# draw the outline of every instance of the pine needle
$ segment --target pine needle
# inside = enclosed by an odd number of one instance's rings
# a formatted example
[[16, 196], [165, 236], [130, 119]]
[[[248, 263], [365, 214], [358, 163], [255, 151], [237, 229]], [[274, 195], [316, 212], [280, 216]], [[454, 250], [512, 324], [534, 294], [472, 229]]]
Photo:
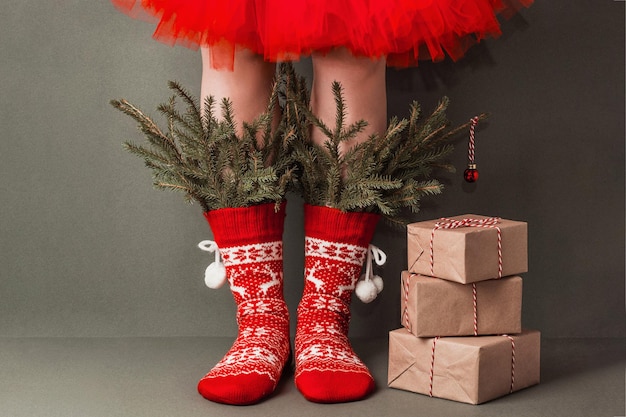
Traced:
[[[156, 109], [168, 119], [166, 129], [162, 130], [155, 121], [134, 105], [123, 99], [110, 101], [113, 106], [135, 120], [144, 137], [144, 143], [124, 142], [124, 147], [131, 153], [141, 158], [152, 171], [155, 187], [184, 193], [186, 201], [196, 201], [206, 210], [274, 202], [278, 208], [288, 191], [300, 192], [308, 204], [333, 207], [345, 211], [364, 211], [382, 214], [393, 225], [404, 223], [402, 212], [419, 212], [421, 198], [440, 194], [444, 187], [436, 177], [440, 171], [454, 171], [454, 166], [446, 160], [454, 148], [452, 142], [458, 133], [469, 128], [469, 122], [452, 128], [446, 116], [449, 100], [445, 96], [430, 114], [424, 116], [418, 102], [411, 103], [408, 119], [391, 118], [386, 132], [372, 135], [363, 142], [342, 154], [340, 148], [342, 143], [353, 139], [363, 132], [368, 123], [363, 119], [349, 125], [346, 123], [347, 109], [341, 84], [334, 82], [332, 88], [336, 108], [334, 126], [325, 125], [310, 109], [310, 94], [304, 78], [297, 75], [291, 64], [281, 64], [267, 110], [255, 120], [241, 126], [242, 135], [238, 135], [232, 104], [227, 98], [218, 104], [213, 97], [204, 97], [202, 112], [196, 98], [175, 81], [168, 82], [174, 96]], [[313, 129], [317, 129], [327, 140], [323, 146], [311, 143], [310, 136]], [[273, 124], [278, 104], [282, 115], [278, 128]], [[480, 114], [479, 121], [488, 116]], [[221, 117], [216, 116], [217, 107]]]
[[[336, 82], [333, 86], [336, 109], [335, 127], [333, 132], [313, 114], [306, 96], [287, 97], [289, 114], [302, 114], [307, 117], [299, 122], [306, 124], [298, 130], [304, 134], [305, 140], [296, 143], [294, 157], [301, 168], [300, 188], [305, 201], [311, 205], [329, 206], [345, 211], [363, 211], [379, 213], [393, 224], [403, 223], [401, 213], [407, 209], [415, 213], [419, 211], [419, 204], [422, 197], [437, 195], [443, 191], [443, 185], [433, 176], [437, 170], [454, 170], [453, 166], [446, 160], [453, 150], [452, 140], [458, 132], [467, 128], [468, 123], [451, 129], [445, 113], [450, 101], [445, 96], [430, 115], [423, 117], [419, 103], [412, 103], [408, 119], [391, 118], [386, 131], [380, 135], [373, 135], [342, 155], [339, 151], [339, 144], [355, 137], [367, 124], [361, 120], [346, 127], [345, 118], [347, 111], [341, 87]], [[313, 144], [310, 139], [311, 129], [318, 129], [328, 140], [324, 146]]]
[[272, 122], [279, 96], [279, 87], [287, 85], [292, 86], [292, 92], [303, 92], [299, 81], [285, 79], [296, 75], [288, 69], [281, 69], [267, 111], [253, 121], [242, 126], [243, 134], [238, 135], [231, 101], [225, 99], [220, 103], [221, 117], [215, 115], [215, 98], [207, 97], [204, 101], [204, 112], [200, 109], [198, 100], [174, 80], [168, 83], [174, 94], [169, 101], [158, 106], [157, 110], [167, 118], [167, 127], [164, 132], [155, 121], [134, 105], [123, 99], [110, 101], [113, 106], [136, 121], [139, 129], [144, 135], [144, 143], [138, 144], [128, 141], [124, 142], [125, 149], [144, 160], [147, 167], [152, 170], [155, 187], [184, 193], [186, 201], [197, 201], [205, 211], [229, 207], [240, 207], [269, 202], [275, 202], [278, 207], [288, 191], [295, 187], [296, 179], [292, 148], [294, 141], [294, 128], [285, 117], [277, 128], [272, 129]]

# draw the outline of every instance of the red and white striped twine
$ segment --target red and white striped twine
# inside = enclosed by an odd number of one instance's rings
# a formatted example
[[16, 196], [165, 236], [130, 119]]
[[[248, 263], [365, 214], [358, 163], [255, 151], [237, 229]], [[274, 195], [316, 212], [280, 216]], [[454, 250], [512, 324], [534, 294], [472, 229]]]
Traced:
[[[509, 393], [512, 393], [514, 391], [515, 383], [515, 364], [516, 360], [515, 351], [515, 341], [513, 337], [505, 334], [501, 336], [508, 338], [511, 343], [511, 378], [510, 389]], [[431, 350], [431, 362], [429, 380], [429, 396], [432, 397], [433, 395], [434, 373], [435, 351], [437, 341], [440, 337], [434, 337]]]
[[478, 116], [471, 118], [470, 121], [469, 140], [468, 149], [468, 158], [470, 164], [475, 164], [475, 126], [478, 124], [479, 120]]
[[[407, 277], [404, 281], [402, 287], [403, 293], [404, 291], [404, 297], [405, 305], [403, 313], [405, 327], [410, 331], [412, 330], [411, 327], [412, 327], [410, 321], [408, 313], [409, 291], [409, 277]], [[416, 274], [412, 274], [409, 276], [413, 276]]]
[[441, 218], [435, 225], [431, 232], [430, 249], [431, 275], [434, 276], [434, 243], [435, 231], [441, 229], [451, 229], [465, 227], [472, 227], [495, 228], [497, 232], [498, 268], [498, 278], [502, 277], [503, 268], [502, 255], [502, 243], [501, 228], [496, 225], [500, 222], [500, 218], [496, 217], [490, 217], [492, 218], [479, 219], [465, 218], [460, 220], [456, 220], [445, 218]]
[[429, 396], [432, 397], [433, 395], [434, 370], [435, 352], [436, 343], [439, 338], [440, 337], [434, 337], [431, 352], [431, 361], [430, 374], [429, 378], [430, 380], [429, 392]]
[[511, 342], [511, 376], [510, 393], [514, 392], [515, 376], [515, 343], [514, 338], [508, 335], [503, 335], [503, 336], [508, 338]]
[[473, 308], [473, 318], [474, 332], [474, 336], [478, 336], [478, 326], [477, 305], [477, 294], [476, 283], [472, 283]]

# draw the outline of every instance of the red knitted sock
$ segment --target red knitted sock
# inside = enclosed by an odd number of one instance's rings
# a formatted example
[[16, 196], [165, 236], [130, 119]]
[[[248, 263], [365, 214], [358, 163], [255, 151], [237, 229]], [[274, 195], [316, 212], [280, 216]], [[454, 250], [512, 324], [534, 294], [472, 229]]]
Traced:
[[330, 208], [305, 205], [305, 284], [303, 296], [298, 308], [298, 319], [295, 343], [296, 353], [296, 367], [295, 382], [297, 387], [307, 400], [325, 403], [345, 402], [359, 400], [367, 396], [375, 387], [374, 381], [367, 368], [354, 352], [347, 338], [350, 316], [350, 301], [371, 241], [379, 216], [371, 213], [345, 212]]
[[203, 397], [216, 402], [238, 405], [253, 404], [270, 395], [274, 390], [289, 359], [290, 350], [288, 310], [283, 297], [282, 240], [285, 204], [277, 214], [272, 203], [242, 208], [231, 208], [216, 210], [205, 213], [222, 256], [230, 288], [237, 305], [238, 335], [232, 347], [224, 357], [198, 384], [198, 390]]

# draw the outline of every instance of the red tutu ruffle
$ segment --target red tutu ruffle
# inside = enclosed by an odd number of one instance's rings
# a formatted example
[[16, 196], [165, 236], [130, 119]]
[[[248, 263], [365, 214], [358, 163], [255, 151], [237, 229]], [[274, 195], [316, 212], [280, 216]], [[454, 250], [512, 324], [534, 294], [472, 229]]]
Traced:
[[189, 47], [212, 46], [215, 67], [232, 68], [235, 44], [263, 55], [269, 61], [292, 60], [315, 51], [326, 51], [335, 47], [348, 47], [355, 55], [374, 57], [386, 56], [388, 65], [400, 67], [415, 65], [419, 59], [442, 60], [446, 54], [454, 60], [459, 59], [471, 45], [487, 37], [498, 37], [501, 33], [497, 13], [512, 14], [521, 8], [530, 6], [534, 0], [227, 0], [111, 0], [117, 7], [134, 17], [148, 16], [157, 22], [154, 38], [170, 44], [182, 44]]

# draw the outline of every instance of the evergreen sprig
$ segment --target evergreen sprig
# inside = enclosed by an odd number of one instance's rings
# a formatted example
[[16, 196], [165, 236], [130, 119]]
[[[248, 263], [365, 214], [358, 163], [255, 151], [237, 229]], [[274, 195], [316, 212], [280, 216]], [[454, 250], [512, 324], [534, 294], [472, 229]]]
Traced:
[[[273, 201], [278, 206], [290, 189], [298, 189], [308, 204], [333, 207], [345, 211], [359, 211], [376, 212], [395, 223], [403, 223], [400, 214], [405, 208], [418, 213], [421, 197], [442, 193], [443, 186], [434, 176], [435, 170], [455, 171], [446, 159], [453, 150], [452, 141], [458, 133], [469, 128], [469, 122], [452, 128], [445, 114], [449, 101], [445, 96], [432, 113], [423, 118], [419, 103], [413, 102], [408, 119], [392, 118], [385, 133], [371, 135], [363, 142], [344, 153], [340, 151], [341, 145], [361, 134], [367, 125], [364, 119], [348, 125], [346, 121], [347, 110], [340, 83], [332, 85], [336, 108], [334, 126], [328, 126], [311, 112], [310, 93], [304, 78], [296, 74], [292, 64], [281, 64], [267, 110], [252, 122], [242, 125], [242, 134], [238, 135], [231, 102], [226, 99], [220, 103], [221, 118], [216, 117], [217, 102], [211, 97], [205, 99], [203, 112], [197, 100], [176, 82], [168, 83], [175, 95], [156, 109], [167, 119], [167, 128], [163, 131], [152, 118], [124, 99], [111, 101], [112, 105], [135, 120], [146, 141], [140, 145], [127, 140], [124, 145], [127, 150], [140, 157], [153, 172], [154, 184], [157, 188], [184, 192], [187, 201], [197, 201], [205, 211], [229, 207], [241, 207]], [[319, 129], [327, 139], [324, 145], [313, 144], [310, 139], [312, 129]], [[275, 127], [275, 114], [282, 114], [279, 124]], [[185, 108], [179, 110], [181, 100]], [[482, 113], [479, 119], [488, 117]]]
[[[449, 101], [445, 96], [432, 113], [423, 119], [420, 106], [416, 101], [412, 104], [409, 119], [391, 118], [385, 134], [375, 134], [343, 154], [340, 151], [340, 144], [349, 141], [362, 132], [368, 123], [362, 120], [349, 125], [345, 122], [346, 108], [341, 85], [335, 82], [332, 87], [336, 105], [335, 126], [329, 127], [310, 110], [308, 97], [296, 94], [288, 104], [305, 116], [306, 127], [300, 129], [306, 140], [296, 142], [294, 156], [301, 167], [300, 185], [305, 201], [313, 205], [334, 207], [343, 211], [363, 211], [379, 213], [394, 223], [403, 223], [400, 214], [403, 209], [408, 209], [415, 213], [419, 211], [421, 197], [442, 193], [443, 185], [432, 175], [435, 169], [454, 171], [454, 166], [445, 160], [453, 150], [452, 139], [461, 131], [469, 128], [469, 122], [452, 128], [446, 116]], [[312, 143], [310, 139], [311, 129], [319, 129], [327, 139], [323, 146]], [[480, 114], [479, 119], [487, 118], [486, 114]]]
[[[197, 100], [176, 82], [169, 82], [169, 88], [175, 93], [169, 101], [158, 106], [158, 110], [167, 120], [167, 129], [163, 131], [152, 118], [125, 99], [111, 101], [112, 105], [135, 120], [145, 139], [145, 143], [137, 144], [130, 141], [123, 142], [126, 149], [144, 160], [146, 166], [152, 170], [155, 188], [184, 192], [187, 202], [197, 201], [205, 211], [229, 207], [241, 207], [274, 201], [278, 207], [295, 180], [295, 169], [290, 148], [296, 136], [293, 126], [287, 126], [285, 117], [277, 128], [273, 122], [279, 99], [286, 85], [295, 90], [285, 78], [289, 74], [282, 69], [275, 83], [267, 110], [252, 122], [243, 124], [241, 136], [236, 133], [232, 104], [226, 99], [220, 104], [222, 119], [216, 118], [215, 101], [211, 96], [205, 100], [204, 112], [200, 110]], [[186, 106], [179, 111], [179, 100]]]

